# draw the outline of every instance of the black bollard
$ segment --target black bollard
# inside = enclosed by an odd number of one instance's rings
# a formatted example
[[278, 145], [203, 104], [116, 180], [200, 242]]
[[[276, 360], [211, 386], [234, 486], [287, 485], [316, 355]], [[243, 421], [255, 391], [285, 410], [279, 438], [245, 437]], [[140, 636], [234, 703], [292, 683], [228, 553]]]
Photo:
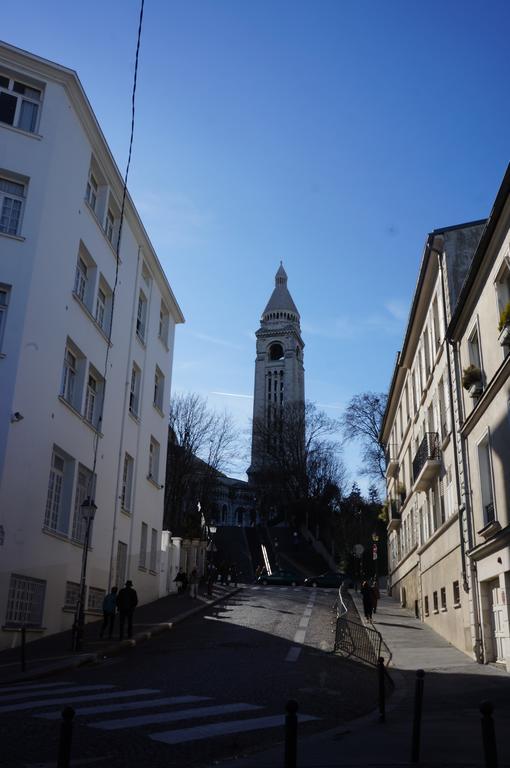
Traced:
[[420, 668], [416, 673], [414, 708], [412, 739], [411, 762], [416, 763], [420, 762], [419, 761], [421, 727], [422, 705], [424, 685], [424, 671]]
[[485, 700], [480, 703], [480, 711], [482, 715], [481, 723], [482, 729], [482, 737], [484, 753], [485, 763], [486, 768], [497, 768], [498, 764], [496, 742], [494, 724], [492, 714], [494, 709], [493, 704], [489, 701]]
[[67, 706], [62, 711], [62, 721], [61, 725], [57, 764], [57, 768], [70, 768], [71, 745], [72, 741], [73, 719], [75, 715], [75, 711], [72, 706]]
[[385, 663], [383, 657], [379, 657], [378, 662], [378, 673], [379, 695], [379, 722], [385, 722]]
[[286, 705], [285, 728], [285, 743], [284, 764], [284, 768], [296, 768], [297, 764], [297, 714], [298, 706], [297, 702], [293, 700], [289, 700]]
[[20, 648], [21, 658], [21, 669], [24, 673], [26, 669], [26, 626], [23, 624], [21, 628], [21, 644]]

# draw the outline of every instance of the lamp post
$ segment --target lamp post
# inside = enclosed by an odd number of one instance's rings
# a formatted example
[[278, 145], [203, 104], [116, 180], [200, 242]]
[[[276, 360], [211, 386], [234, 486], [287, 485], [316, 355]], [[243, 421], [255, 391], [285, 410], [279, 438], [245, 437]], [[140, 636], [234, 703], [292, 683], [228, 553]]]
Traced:
[[75, 612], [75, 616], [72, 631], [72, 649], [76, 651], [80, 651], [82, 647], [83, 635], [85, 619], [85, 599], [86, 579], [87, 561], [91, 526], [94, 519], [97, 507], [91, 497], [87, 496], [80, 508], [82, 518], [86, 523], [86, 528], [82, 556], [82, 561], [79, 596]]

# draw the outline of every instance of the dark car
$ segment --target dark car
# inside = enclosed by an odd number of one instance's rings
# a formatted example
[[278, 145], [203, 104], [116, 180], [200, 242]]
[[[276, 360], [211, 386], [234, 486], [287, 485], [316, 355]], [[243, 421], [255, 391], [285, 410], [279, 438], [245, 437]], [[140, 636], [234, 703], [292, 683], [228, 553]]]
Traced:
[[258, 577], [257, 583], [265, 585], [275, 584], [276, 585], [286, 585], [295, 586], [302, 583], [302, 579], [294, 573], [281, 570], [276, 570], [270, 575], [266, 573]]
[[347, 577], [344, 573], [340, 572], [329, 571], [320, 575], [306, 578], [304, 582], [305, 586], [331, 588], [339, 588]]

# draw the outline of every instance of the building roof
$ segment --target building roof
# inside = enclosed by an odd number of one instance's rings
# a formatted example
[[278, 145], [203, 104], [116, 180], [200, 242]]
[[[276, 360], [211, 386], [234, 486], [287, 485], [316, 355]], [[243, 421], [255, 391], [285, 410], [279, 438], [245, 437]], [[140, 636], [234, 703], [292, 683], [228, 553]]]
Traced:
[[263, 316], [269, 312], [280, 311], [291, 311], [299, 317], [299, 313], [287, 287], [287, 274], [281, 261], [275, 277], [275, 287], [267, 304], [263, 312]]
[[497, 225], [505, 204], [510, 194], [510, 163], [507, 168], [493, 205], [490, 215], [486, 221], [486, 225], [481, 237], [470, 267], [462, 287], [456, 307], [452, 315], [447, 331], [447, 338], [451, 339], [455, 337], [455, 333], [459, 324], [460, 318], [473, 285], [482, 265], [488, 247]]

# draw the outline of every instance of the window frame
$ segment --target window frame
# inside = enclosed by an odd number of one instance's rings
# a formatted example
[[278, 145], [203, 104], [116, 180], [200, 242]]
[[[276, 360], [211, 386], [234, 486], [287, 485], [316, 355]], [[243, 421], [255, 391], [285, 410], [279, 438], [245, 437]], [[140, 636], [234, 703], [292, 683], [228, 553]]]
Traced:
[[147, 328], [147, 317], [148, 301], [144, 292], [140, 287], [139, 292], [137, 308], [136, 325], [136, 335], [141, 342], [145, 345]]
[[[3, 339], [4, 337], [7, 321], [7, 315], [9, 307], [12, 286], [0, 282], [0, 357], [2, 354]], [[1, 300], [3, 295], [6, 300]]]
[[139, 418], [140, 408], [140, 394], [141, 374], [141, 370], [134, 361], [132, 366], [130, 382], [129, 403], [129, 412], [137, 419]]
[[132, 496], [133, 488], [134, 466], [134, 458], [127, 452], [125, 452], [124, 457], [121, 494], [121, 508], [125, 513], [132, 514], [132, 504], [133, 500]]
[[142, 521], [141, 526], [140, 544], [139, 561], [138, 566], [140, 570], [146, 570], [147, 564], [147, 555], [148, 533], [149, 527], [147, 523], [143, 522]]
[[[11, 573], [7, 595], [7, 599], [5, 623], [5, 627], [19, 627], [24, 625], [28, 628], [41, 628], [44, 612], [46, 589], [47, 584], [46, 580], [31, 577], [16, 573]], [[35, 613], [32, 613], [34, 606], [34, 592], [30, 593], [30, 586], [36, 588], [36, 596]]]
[[[6, 125], [28, 134], [37, 134], [39, 125], [44, 92], [44, 87], [42, 83], [37, 85], [26, 82], [22, 76], [19, 80], [17, 74], [15, 77], [2, 70], [0, 77], [9, 81], [7, 85], [0, 83], [0, 94], [3, 93], [16, 100], [12, 123], [4, 120], [0, 121], [0, 125]], [[23, 104], [27, 103], [37, 107], [35, 115], [31, 120], [32, 128], [27, 128], [20, 124], [22, 120]], [[14, 90], [15, 85], [22, 86], [30, 91], [39, 93], [39, 97]]]
[[[10, 176], [7, 172], [3, 172], [0, 176], [0, 235], [5, 235], [11, 237], [21, 237], [21, 233], [25, 203], [27, 194], [27, 182], [18, 178]], [[10, 185], [21, 188], [21, 192], [6, 188], [2, 188], [2, 183], [7, 187]], [[14, 202], [18, 204], [17, 213], [13, 215]], [[7, 201], [11, 202], [10, 211], [8, 210]], [[15, 221], [15, 227], [12, 226], [12, 221]], [[5, 217], [7, 224], [3, 223]]]
[[157, 484], [159, 483], [160, 445], [160, 444], [151, 434], [149, 448], [148, 479]]

